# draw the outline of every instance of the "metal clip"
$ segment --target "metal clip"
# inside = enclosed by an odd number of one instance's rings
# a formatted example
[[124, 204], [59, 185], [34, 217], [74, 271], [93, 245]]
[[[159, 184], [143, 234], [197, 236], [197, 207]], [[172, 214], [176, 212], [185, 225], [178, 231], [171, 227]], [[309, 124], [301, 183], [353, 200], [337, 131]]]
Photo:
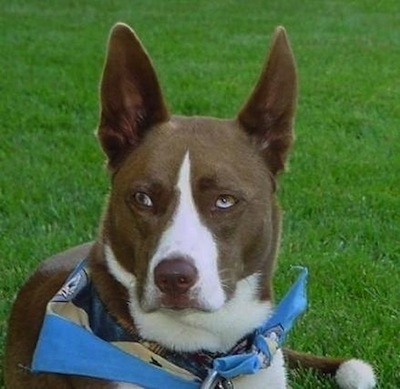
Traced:
[[219, 375], [217, 371], [213, 370], [211, 370], [209, 374], [203, 382], [200, 388], [201, 389], [234, 389], [234, 385], [233, 384], [230, 380], [223, 377]]

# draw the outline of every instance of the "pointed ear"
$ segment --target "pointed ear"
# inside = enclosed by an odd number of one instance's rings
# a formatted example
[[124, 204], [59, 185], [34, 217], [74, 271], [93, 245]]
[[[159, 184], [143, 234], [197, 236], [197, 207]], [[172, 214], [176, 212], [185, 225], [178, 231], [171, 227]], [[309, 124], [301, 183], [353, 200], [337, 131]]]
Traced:
[[277, 27], [274, 36], [269, 55], [260, 77], [250, 97], [241, 110], [238, 116], [239, 121], [247, 132], [256, 138], [261, 148], [271, 172], [275, 175], [283, 169], [289, 149], [293, 141], [293, 126], [297, 95], [296, 66], [284, 27]]
[[137, 144], [142, 136], [151, 126], [168, 120], [169, 116], [155, 72], [148, 55], [136, 35], [127, 25], [120, 23], [115, 25], [111, 31], [100, 90], [101, 98], [101, 113], [98, 134], [102, 147], [108, 158], [109, 168], [116, 168], [119, 163]]

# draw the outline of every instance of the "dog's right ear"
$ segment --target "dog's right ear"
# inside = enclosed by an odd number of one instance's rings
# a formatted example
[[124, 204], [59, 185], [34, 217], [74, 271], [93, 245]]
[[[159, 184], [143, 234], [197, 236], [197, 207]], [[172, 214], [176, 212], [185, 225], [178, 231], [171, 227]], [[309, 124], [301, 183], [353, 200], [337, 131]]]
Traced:
[[124, 158], [137, 144], [147, 129], [154, 125], [168, 120], [169, 114], [152, 64], [148, 55], [137, 37], [130, 27], [118, 22], [111, 31], [108, 46], [108, 50], [103, 73], [100, 92], [101, 98], [101, 112], [98, 136], [103, 149], [108, 157], [108, 164], [110, 169], [115, 169]]

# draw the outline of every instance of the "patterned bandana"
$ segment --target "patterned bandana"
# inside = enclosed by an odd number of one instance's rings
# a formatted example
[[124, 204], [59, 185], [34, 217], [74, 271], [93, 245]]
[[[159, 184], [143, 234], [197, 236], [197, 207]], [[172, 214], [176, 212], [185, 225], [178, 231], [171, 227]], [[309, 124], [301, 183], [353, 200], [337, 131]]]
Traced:
[[143, 339], [138, 335], [130, 334], [113, 319], [100, 299], [90, 277], [86, 261], [82, 261], [71, 274], [63, 286], [48, 304], [44, 320], [33, 358], [31, 369], [33, 373], [48, 372], [88, 376], [116, 382], [126, 382], [135, 384], [147, 389], [169, 388], [174, 389], [198, 389], [211, 374], [226, 378], [232, 378], [242, 374], [251, 374], [270, 365], [275, 351], [279, 348], [297, 316], [304, 311], [307, 304], [305, 290], [307, 270], [303, 269], [297, 281], [276, 309], [274, 315], [252, 333], [240, 341], [229, 351], [223, 354], [200, 351], [195, 353], [177, 352], [165, 348], [157, 343]]

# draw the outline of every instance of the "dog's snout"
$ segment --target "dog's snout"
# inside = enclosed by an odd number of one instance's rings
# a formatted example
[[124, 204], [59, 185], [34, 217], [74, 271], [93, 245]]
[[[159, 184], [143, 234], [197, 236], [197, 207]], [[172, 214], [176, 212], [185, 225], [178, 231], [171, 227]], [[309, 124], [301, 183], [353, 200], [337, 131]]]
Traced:
[[175, 295], [180, 295], [186, 293], [195, 283], [198, 277], [197, 270], [193, 264], [188, 260], [184, 258], [174, 258], [172, 259], [166, 259], [161, 261], [154, 269], [154, 281], [156, 285], [162, 292], [172, 296]]

